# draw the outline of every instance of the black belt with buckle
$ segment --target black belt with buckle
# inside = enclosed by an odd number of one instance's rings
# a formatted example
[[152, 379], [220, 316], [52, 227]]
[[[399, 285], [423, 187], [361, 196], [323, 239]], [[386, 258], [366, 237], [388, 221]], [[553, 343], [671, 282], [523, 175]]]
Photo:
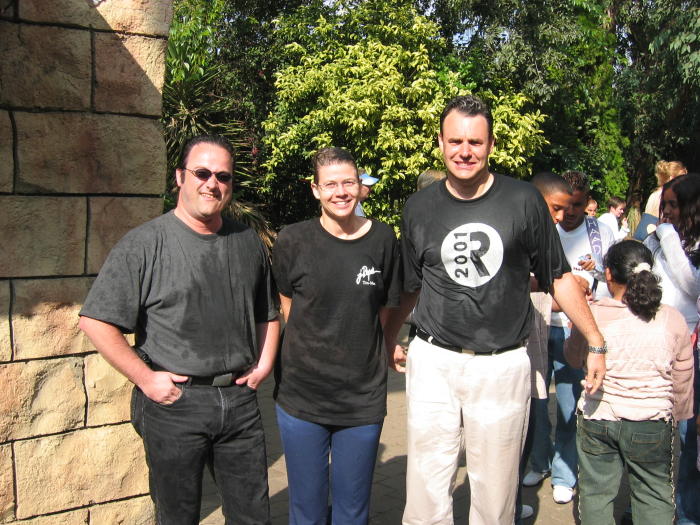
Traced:
[[[244, 372], [232, 372], [211, 376], [197, 376], [185, 374], [179, 374], [188, 376], [188, 380], [184, 383], [188, 385], [223, 387], [233, 386], [235, 382]], [[170, 371], [152, 362], [148, 363], [153, 371]]]
[[212, 376], [188, 376], [189, 378], [188, 383], [192, 385], [198, 385], [220, 387], [226, 387], [234, 385], [236, 379], [243, 374], [239, 372], [228, 372], [228, 373]]
[[483, 355], [483, 356], [499, 354], [525, 346], [526, 342], [524, 340], [509, 346], [504, 347], [489, 351], [485, 351], [481, 352], [445, 343], [438, 341], [432, 336], [420, 328], [416, 328], [416, 336], [425, 341], [435, 346], [458, 353], [466, 353], [476, 355]]

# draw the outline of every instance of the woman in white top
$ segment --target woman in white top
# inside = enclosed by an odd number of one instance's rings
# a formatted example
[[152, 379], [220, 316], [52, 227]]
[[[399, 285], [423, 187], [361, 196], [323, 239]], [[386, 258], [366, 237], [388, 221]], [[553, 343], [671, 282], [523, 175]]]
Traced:
[[677, 177], [664, 185], [661, 200], [662, 217], [656, 231], [643, 242], [653, 252], [655, 263], [655, 273], [660, 277], [663, 292], [662, 303], [674, 306], [684, 315], [690, 331], [694, 330], [698, 320], [696, 302], [700, 293], [700, 251], [698, 247], [700, 239], [700, 175], [692, 174]]

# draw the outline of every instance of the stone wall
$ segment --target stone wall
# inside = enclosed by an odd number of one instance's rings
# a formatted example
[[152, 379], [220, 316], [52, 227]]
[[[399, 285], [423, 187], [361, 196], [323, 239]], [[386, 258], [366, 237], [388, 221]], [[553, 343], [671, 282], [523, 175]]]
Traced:
[[112, 246], [127, 230], [161, 213], [165, 176], [165, 149], [159, 123], [166, 40], [173, 8], [168, 0], [1, 0], [0, 5], [0, 224], [2, 228], [0, 263], [0, 522], [37, 525], [110, 524], [145, 524], [154, 522], [142, 445], [129, 423], [130, 385], [98, 355], [77, 328], [77, 314], [94, 277]]

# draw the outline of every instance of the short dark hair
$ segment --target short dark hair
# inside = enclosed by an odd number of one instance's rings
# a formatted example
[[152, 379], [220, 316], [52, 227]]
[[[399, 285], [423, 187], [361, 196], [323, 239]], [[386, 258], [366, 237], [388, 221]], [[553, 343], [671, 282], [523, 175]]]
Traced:
[[221, 135], [216, 135], [202, 134], [190, 138], [184, 145], [181, 151], [177, 168], [184, 169], [186, 166], [189, 154], [194, 147], [199, 144], [210, 144], [218, 146], [226, 150], [230, 154], [231, 158], [232, 166], [235, 166], [235, 151], [230, 141]]
[[611, 246], [604, 259], [605, 266], [610, 270], [613, 281], [628, 286], [623, 296], [623, 301], [634, 315], [647, 322], [654, 318], [661, 304], [662, 291], [659, 283], [659, 279], [651, 270], [654, 261], [651, 251], [641, 243], [635, 240], [624, 240]]
[[625, 205], [626, 203], [624, 200], [616, 196], [610, 196], [608, 200], [608, 208], [615, 208], [621, 205]]
[[317, 183], [318, 181], [319, 168], [326, 166], [346, 163], [352, 165], [355, 171], [356, 176], [359, 176], [356, 163], [352, 155], [345, 149], [337, 147], [328, 147], [318, 150], [313, 156], [312, 161], [314, 176], [314, 182]]
[[539, 191], [544, 197], [556, 193], [564, 193], [568, 195], [572, 195], [572, 189], [569, 183], [561, 177], [551, 172], [545, 172], [538, 172], [532, 179], [531, 182]]
[[450, 100], [445, 107], [440, 118], [440, 133], [442, 134], [444, 121], [448, 114], [454, 110], [466, 116], [482, 116], [486, 119], [488, 128], [489, 136], [493, 136], [493, 120], [491, 111], [488, 105], [478, 97], [473, 95], [467, 95], [465, 96], [458, 96]]
[[570, 170], [562, 173], [561, 177], [570, 185], [573, 191], [580, 191], [586, 194], [590, 194], [589, 178], [584, 172]]

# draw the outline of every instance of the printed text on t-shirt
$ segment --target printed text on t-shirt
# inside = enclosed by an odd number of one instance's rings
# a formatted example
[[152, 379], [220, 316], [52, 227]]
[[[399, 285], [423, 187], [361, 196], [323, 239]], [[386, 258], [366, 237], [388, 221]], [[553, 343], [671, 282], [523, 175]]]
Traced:
[[503, 244], [500, 236], [495, 229], [488, 225], [480, 223], [471, 223], [462, 225], [450, 231], [444, 239], [441, 248], [441, 258], [446, 271], [451, 278], [460, 285], [471, 287], [477, 287], [486, 283], [494, 277], [501, 267], [503, 259]]
[[361, 284], [373, 286], [377, 285], [372, 280], [372, 275], [376, 274], [381, 272], [381, 270], [375, 270], [374, 267], [370, 268], [363, 266], [357, 276], [356, 280], [356, 284]]

